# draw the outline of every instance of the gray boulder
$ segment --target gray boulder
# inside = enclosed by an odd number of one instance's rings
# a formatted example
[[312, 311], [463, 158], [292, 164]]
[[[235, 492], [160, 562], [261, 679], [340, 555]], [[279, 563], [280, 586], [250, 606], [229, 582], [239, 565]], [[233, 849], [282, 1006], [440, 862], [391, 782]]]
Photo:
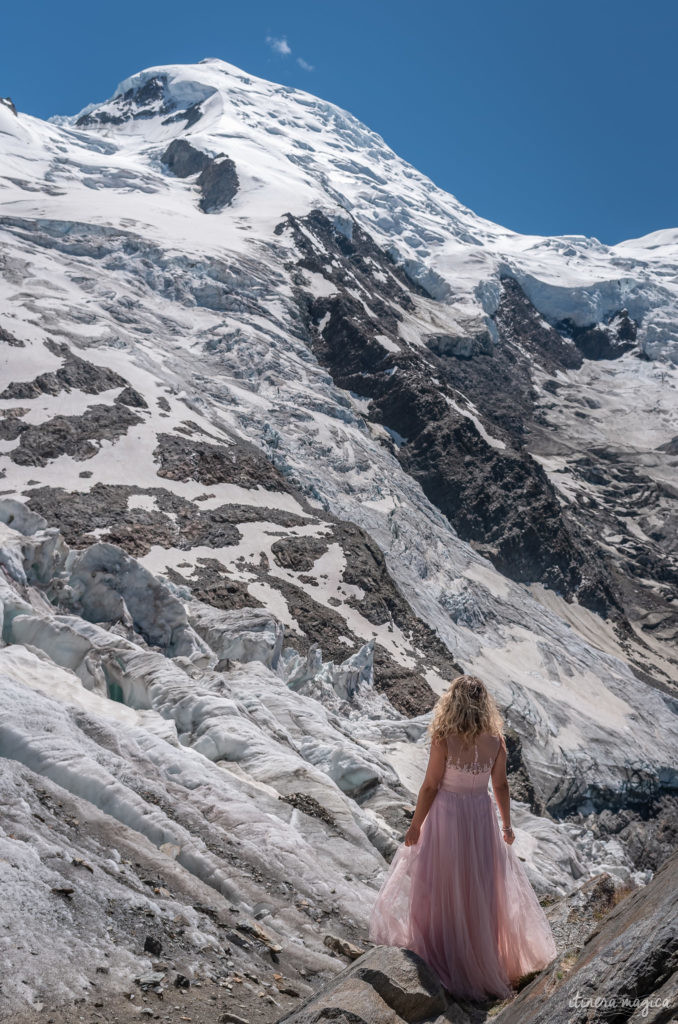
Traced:
[[342, 971], [319, 993], [312, 996], [299, 1008], [279, 1020], [293, 1024], [313, 1024], [330, 1019], [342, 1024], [394, 1024], [434, 1021], [448, 1009], [448, 1001], [439, 979], [423, 960], [412, 951], [395, 947], [377, 946], [362, 955]]

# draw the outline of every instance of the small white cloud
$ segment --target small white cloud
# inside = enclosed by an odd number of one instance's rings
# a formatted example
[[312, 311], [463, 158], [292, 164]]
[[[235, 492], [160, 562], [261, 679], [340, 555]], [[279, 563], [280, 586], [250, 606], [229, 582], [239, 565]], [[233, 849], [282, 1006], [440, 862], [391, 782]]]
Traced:
[[278, 38], [269, 36], [265, 39], [267, 43], [274, 52], [282, 56], [287, 56], [291, 54], [291, 49], [285, 37]]
[[310, 72], [314, 71], [314, 66], [309, 63], [299, 56], [297, 59], [297, 64], [304, 70]]

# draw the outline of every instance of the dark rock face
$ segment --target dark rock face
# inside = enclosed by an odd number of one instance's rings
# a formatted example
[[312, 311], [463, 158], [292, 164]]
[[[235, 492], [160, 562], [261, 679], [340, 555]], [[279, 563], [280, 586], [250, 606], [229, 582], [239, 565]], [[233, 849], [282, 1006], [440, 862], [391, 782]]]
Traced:
[[241, 440], [234, 440], [232, 445], [216, 444], [201, 440], [197, 442], [175, 434], [160, 433], [158, 437], [158, 445], [153, 454], [160, 464], [158, 475], [173, 480], [194, 480], [207, 486], [223, 482], [236, 484], [245, 488], [263, 487], [270, 490], [288, 492], [290, 488], [284, 478], [256, 447]]
[[218, 160], [211, 161], [202, 171], [197, 179], [197, 183], [201, 190], [202, 196], [199, 205], [201, 210], [206, 213], [217, 213], [230, 204], [238, 191], [239, 182], [234, 161], [226, 156]]
[[[0, 394], [0, 399], [31, 399], [43, 394], [57, 395], [61, 392], [77, 389], [89, 394], [98, 394], [117, 387], [125, 387], [130, 393], [133, 391], [123, 377], [109, 368], [96, 365], [78, 356], [70, 350], [66, 344], [48, 340], [44, 345], [53, 355], [63, 356], [64, 363], [55, 371], [46, 372], [27, 382], [12, 382]], [[137, 404], [141, 407], [147, 407], [142, 398]]]
[[383, 553], [365, 531], [351, 524], [339, 524], [335, 527], [333, 536], [342, 546], [346, 561], [343, 577], [346, 582], [364, 590], [364, 598], [351, 598], [349, 602], [366, 618], [375, 625], [382, 625], [390, 621], [407, 629], [408, 624], [409, 607], [404, 600], [389, 574], [384, 561]]
[[[100, 539], [117, 545], [136, 558], [147, 554], [153, 545], [178, 548], [187, 551], [196, 546], [222, 547], [237, 544], [242, 537], [237, 527], [240, 523], [264, 520], [286, 527], [294, 527], [305, 520], [282, 510], [232, 504], [204, 510], [193, 502], [162, 488], [145, 488], [97, 483], [87, 492], [68, 492], [62, 488], [40, 487], [29, 491], [27, 506], [42, 515], [50, 524], [58, 526], [68, 545], [81, 547], [93, 542], [92, 530], [109, 529]], [[156, 510], [128, 507], [129, 498], [135, 495], [146, 495], [155, 498]]]
[[144, 946], [144, 951], [150, 953], [156, 957], [160, 956], [162, 952], [162, 944], [161, 940], [154, 936], [148, 936], [145, 937]]
[[[423, 960], [414, 952], [393, 947], [378, 946], [356, 959], [321, 990], [292, 1012], [280, 1018], [280, 1024], [318, 1024], [322, 1021], [335, 1021], [339, 1024], [397, 1024], [401, 1022], [420, 1022], [438, 1020], [448, 1007], [448, 1001], [440, 981]], [[462, 1023], [466, 1015], [453, 1018]]]
[[191, 576], [184, 575], [172, 567], [168, 567], [166, 574], [170, 581], [178, 585], [185, 586], [196, 600], [202, 601], [222, 610], [230, 610], [253, 607], [264, 607], [263, 603], [250, 594], [245, 583], [233, 579], [222, 563], [215, 559], [200, 558]]
[[[300, 586], [287, 580], [278, 580], [277, 587], [287, 602], [290, 613], [303, 632], [303, 637], [294, 636], [294, 647], [302, 653], [306, 653], [313, 644], [319, 644], [324, 656], [341, 662], [362, 644], [360, 639], [349, 629], [343, 616], [338, 612], [330, 609], [314, 599], [306, 586]], [[262, 569], [262, 579], [265, 573]]]
[[146, 81], [143, 86], [136, 90], [130, 89], [120, 96], [115, 98], [108, 105], [111, 109], [97, 109], [82, 115], [76, 122], [76, 126], [81, 127], [108, 124], [121, 124], [130, 118], [134, 119], [153, 116], [162, 100], [167, 82], [166, 76], [156, 76]]
[[620, 841], [633, 862], [636, 869], [655, 872], [668, 858], [678, 846], [678, 797], [670, 794], [662, 794], [654, 799], [643, 811], [626, 808], [615, 811], [608, 808], [594, 814], [574, 816], [571, 820], [583, 825], [597, 837], [604, 839], [614, 837]]
[[0, 439], [5, 440], [15, 440], [26, 427], [21, 418], [25, 414], [27, 410], [19, 408], [1, 410], [0, 415]]
[[4, 343], [12, 347], [25, 347], [25, 343], [20, 339], [16, 338], [13, 334], [6, 329], [0, 326], [0, 342]]
[[123, 98], [133, 98], [138, 107], [143, 107], [149, 103], [162, 99], [167, 81], [166, 76], [157, 76], [147, 80], [140, 88], [136, 90], [130, 89], [125, 93]]
[[87, 127], [111, 124], [118, 125], [132, 119], [146, 119], [154, 116], [173, 115], [165, 117], [163, 124], [184, 119], [187, 127], [197, 122], [201, 115], [201, 101], [182, 109], [177, 109], [177, 104], [165, 95], [168, 80], [166, 75], [158, 75], [150, 78], [137, 88], [133, 88], [81, 116], [76, 122], [77, 127]]
[[184, 178], [200, 172], [210, 163], [210, 157], [205, 153], [197, 149], [184, 139], [175, 139], [170, 144], [160, 158], [173, 174], [180, 178]]
[[555, 325], [561, 333], [571, 338], [586, 359], [615, 359], [635, 347], [637, 334], [637, 323], [630, 318], [627, 309], [623, 309], [602, 324], [579, 326], [568, 318]]
[[8, 108], [14, 115], [18, 117], [18, 114], [15, 105], [10, 97], [0, 97], [0, 102]]
[[41, 424], [35, 425], [22, 424], [23, 429], [19, 435], [19, 445], [6, 453], [17, 465], [45, 466], [52, 459], [58, 458], [62, 454], [67, 454], [78, 460], [84, 460], [93, 457], [100, 450], [94, 441], [106, 439], [113, 440], [127, 433], [131, 426], [142, 423], [142, 419], [124, 405], [93, 405], [82, 414], [73, 416], [59, 415]]
[[[384, 694], [395, 708], [407, 717], [415, 717], [431, 710], [436, 702], [437, 696], [422, 675], [404, 668], [394, 661], [381, 646], [376, 644], [374, 654], [374, 668], [375, 688]], [[452, 677], [460, 673], [454, 670]]]
[[[569, 339], [565, 337], [556, 329], [549, 326], [537, 312], [517, 281], [504, 274], [501, 278], [503, 293], [495, 318], [500, 334], [500, 338], [506, 342], [513, 340], [520, 340], [528, 343], [530, 352], [543, 368], [553, 372], [558, 369], [578, 369], [582, 364], [582, 356]], [[525, 376], [525, 367], [521, 367], [521, 377]], [[514, 352], [511, 357], [517, 358]]]
[[[313, 210], [302, 220], [287, 214], [274, 230], [277, 236], [289, 230], [297, 246], [300, 258], [297, 266], [313, 271], [317, 271], [338, 286], [354, 285], [356, 277], [364, 279], [369, 288], [371, 302], [387, 322], [392, 330], [396, 328], [399, 317], [397, 310], [392, 308], [389, 300], [394, 300], [404, 309], [414, 309], [411, 294], [429, 297], [428, 293], [408, 276], [391, 258], [376, 245], [370, 235], [354, 222], [336, 225], [321, 211]], [[336, 252], [341, 259], [332, 264], [327, 258], [328, 251]], [[376, 288], [374, 281], [375, 269], [384, 274]]]
[[[486, 443], [471, 420], [447, 413], [441, 420], [429, 422], [400, 452], [401, 462], [419, 482], [430, 500], [446, 515], [462, 538], [469, 541], [504, 574], [521, 583], [541, 582], [564, 595], [576, 596], [581, 603], [605, 616], [614, 609], [615, 602], [593, 552], [587, 552], [585, 543], [572, 524], [568, 523], [544, 470], [525, 453], [494, 449]], [[387, 408], [391, 407], [393, 395], [388, 395]]]
[[480, 354], [491, 355], [493, 348], [492, 339], [487, 335], [477, 338], [465, 338], [451, 335], [439, 334], [426, 336], [425, 343], [428, 349], [437, 356], [447, 357], [452, 356], [458, 359], [468, 359]]
[[[345, 558], [343, 578], [347, 583], [360, 587], [364, 592], [362, 599], [353, 598], [348, 601], [369, 621], [375, 625], [382, 625], [391, 622], [410, 638], [411, 642], [426, 653], [428, 664], [436, 668], [442, 677], [450, 680], [464, 671], [434, 631], [413, 615], [409, 605], [403, 597], [388, 569], [382, 551], [365, 530], [352, 523], [335, 523], [331, 537], [341, 545]], [[394, 665], [389, 670], [380, 660], [380, 645], [375, 646], [375, 666], [382, 665], [379, 686], [401, 710], [407, 706], [406, 714], [417, 714], [432, 707], [436, 700], [431, 689], [420, 677]]]
[[117, 404], [121, 404], [136, 408], [148, 409], [148, 405], [142, 395], [128, 384], [113, 401]]
[[327, 543], [318, 537], [287, 537], [275, 542], [271, 549], [275, 561], [279, 566], [301, 572], [307, 572], [311, 570], [316, 562], [327, 550]]
[[185, 140], [175, 138], [162, 155], [161, 160], [177, 177], [184, 178], [199, 173], [196, 183], [201, 190], [200, 209], [206, 213], [215, 213], [230, 205], [239, 188], [239, 182], [234, 161], [224, 155], [215, 159], [198, 150]]
[[[413, 305], [412, 294], [421, 293], [360, 228], [354, 225], [350, 238], [316, 211], [299, 223], [289, 216], [279, 229], [291, 231], [300, 254], [299, 266], [325, 275], [340, 289], [338, 295], [303, 299], [315, 353], [330, 370], [337, 385], [371, 399], [370, 417], [390, 429], [397, 441], [395, 453], [403, 466], [421, 485], [428, 498], [445, 514], [462, 538], [471, 542], [507, 576], [522, 583], [540, 582], [604, 615], [622, 615], [598, 555], [563, 509], [543, 468], [522, 447], [524, 424], [534, 407], [530, 359], [503, 343], [508, 332], [520, 330], [522, 344], [529, 333], [531, 347], [547, 368], [580, 366], [581, 353], [540, 318], [514, 280], [508, 279], [496, 319], [501, 343], [492, 348], [487, 340], [461, 350], [442, 334], [428, 339], [428, 349], [408, 346], [398, 335], [398, 322]], [[478, 407], [492, 409], [489, 426], [499, 443], [490, 444], [466, 412], [460, 391]], [[373, 318], [347, 289], [367, 297]], [[385, 334], [395, 351], [386, 350], [377, 337]]]
[[657, 450], [664, 451], [670, 454], [674, 454], [678, 455], [678, 436], [671, 438], [671, 440], [660, 446]]
[[649, 1021], [655, 1024], [668, 1024], [676, 1019], [678, 1008], [678, 853], [674, 853], [662, 866], [646, 886], [633, 892], [615, 906], [588, 936], [580, 953], [574, 957], [560, 957], [533, 981], [495, 1018], [503, 1024], [569, 1024], [573, 1020], [626, 1022]]
[[200, 120], [202, 113], [202, 103], [198, 102], [166, 118], [161, 122], [165, 125], [179, 121], [184, 119], [185, 123], [184, 128], [189, 128]]

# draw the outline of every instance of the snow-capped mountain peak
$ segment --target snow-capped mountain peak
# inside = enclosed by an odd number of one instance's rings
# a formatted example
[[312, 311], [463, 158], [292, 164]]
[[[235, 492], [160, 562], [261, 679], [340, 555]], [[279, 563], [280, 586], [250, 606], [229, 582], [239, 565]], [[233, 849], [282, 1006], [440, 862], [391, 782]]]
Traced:
[[[163, 146], [179, 137], [211, 155], [227, 154], [237, 165], [241, 186], [232, 217], [252, 236], [265, 239], [284, 212], [302, 216], [317, 205], [348, 214], [384, 246], [433, 297], [465, 311], [456, 324], [461, 335], [492, 330], [488, 316], [497, 310], [500, 273], [513, 273], [539, 310], [553, 321], [568, 318], [583, 326], [602, 321], [622, 307], [639, 323], [639, 344], [655, 355], [675, 352], [676, 282], [655, 266], [659, 259], [647, 243], [624, 242], [614, 248], [580, 235], [551, 238], [520, 235], [477, 216], [396, 155], [379, 136], [347, 112], [308, 93], [251, 76], [223, 61], [211, 58], [192, 65], [151, 66], [121, 81], [108, 102], [87, 105], [77, 116], [52, 118], [56, 134], [44, 142], [53, 151], [63, 144], [95, 149], [93, 136], [112, 142], [120, 168], [118, 183], [123, 191], [126, 174], [147, 180], [149, 192], [158, 190], [163, 202], [157, 212], [152, 201], [144, 204], [151, 226], [161, 219], [165, 235], [169, 218], [162, 213], [180, 199], [166, 178], [156, 177]], [[236, 244], [229, 225], [220, 224], [214, 246]], [[676, 244], [663, 232], [661, 262], [676, 258]], [[106, 206], [113, 221], [124, 212], [114, 207], [129, 205], [135, 220], [135, 202], [112, 205], [109, 191]], [[194, 242], [179, 209], [171, 213], [181, 224], [176, 237]], [[115, 181], [95, 186], [84, 173], [86, 187], [116, 188]], [[201, 246], [210, 245], [210, 230], [203, 224]], [[652, 290], [644, 286], [648, 275], [655, 276]]]

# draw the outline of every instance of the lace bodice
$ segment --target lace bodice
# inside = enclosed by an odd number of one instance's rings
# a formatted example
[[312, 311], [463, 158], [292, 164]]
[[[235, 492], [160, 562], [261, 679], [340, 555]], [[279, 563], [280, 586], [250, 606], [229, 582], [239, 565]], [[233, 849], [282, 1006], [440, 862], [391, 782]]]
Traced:
[[477, 746], [474, 746], [474, 755], [473, 760], [466, 763], [461, 763], [458, 759], [449, 754], [446, 760], [446, 767], [451, 767], [461, 771], [468, 772], [472, 774], [478, 774], [491, 771], [494, 759], [491, 759], [485, 762], [480, 762], [477, 750]]
[[447, 754], [445, 772], [439, 788], [455, 792], [486, 792], [492, 768], [501, 744], [500, 737], [482, 733], [471, 746], [463, 742], [459, 736], [447, 736]]

